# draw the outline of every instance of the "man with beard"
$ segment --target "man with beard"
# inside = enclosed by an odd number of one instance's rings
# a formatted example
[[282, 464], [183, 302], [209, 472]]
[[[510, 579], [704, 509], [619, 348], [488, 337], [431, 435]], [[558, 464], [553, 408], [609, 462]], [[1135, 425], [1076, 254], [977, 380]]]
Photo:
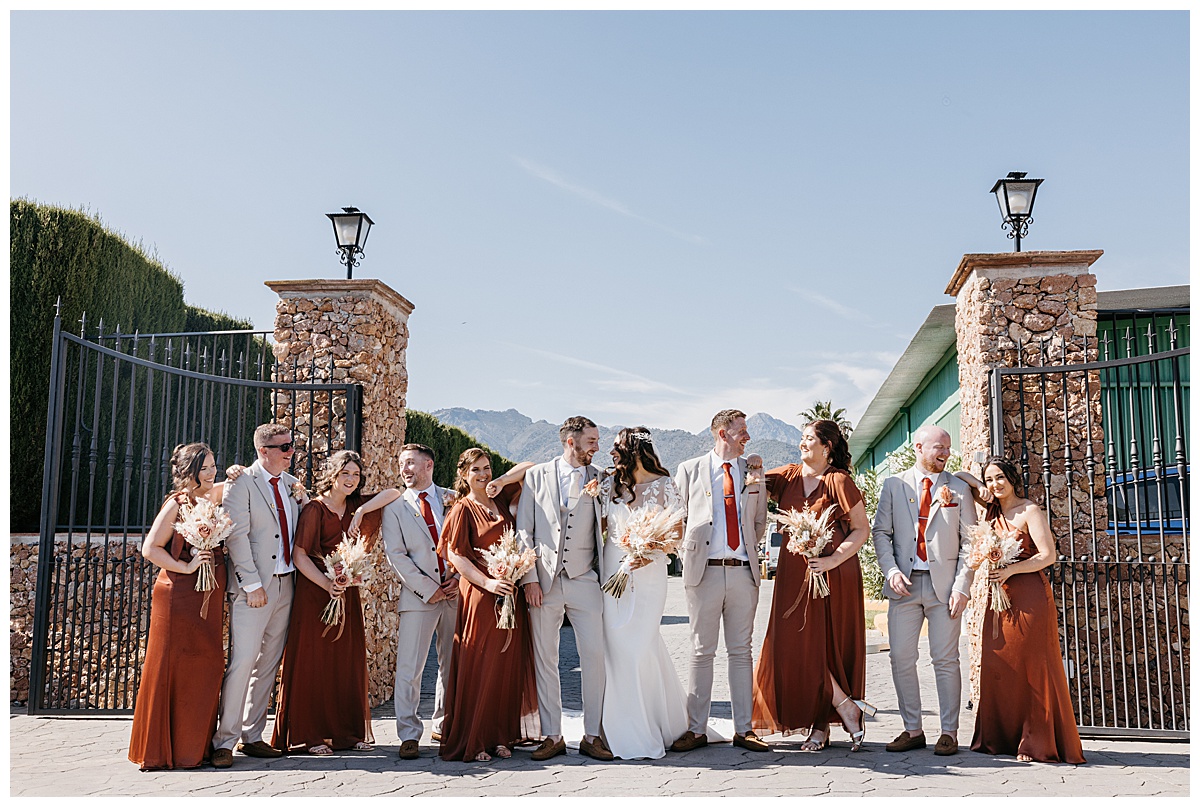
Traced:
[[559, 634], [566, 614], [575, 633], [580, 658], [585, 733], [579, 744], [579, 753], [604, 761], [614, 758], [599, 735], [605, 672], [600, 566], [603, 553], [601, 503], [598, 493], [599, 472], [589, 464], [598, 447], [599, 430], [587, 417], [577, 416], [569, 418], [560, 428], [563, 456], [528, 469], [517, 508], [517, 527], [522, 541], [539, 555], [536, 566], [521, 580], [530, 610], [540, 722], [545, 738], [531, 758], [542, 761], [567, 752], [562, 733], [561, 685], [559, 674]]
[[382, 535], [388, 560], [401, 580], [395, 683], [395, 710], [400, 759], [416, 759], [423, 727], [418, 715], [422, 673], [431, 642], [435, 635], [438, 665], [432, 733], [434, 742], [440, 741], [444, 711], [444, 701], [457, 616], [459, 576], [451, 565], [436, 554], [436, 548], [452, 492], [433, 483], [434, 453], [428, 446], [413, 443], [404, 445], [400, 454], [401, 474], [405, 487], [403, 494], [383, 510]]

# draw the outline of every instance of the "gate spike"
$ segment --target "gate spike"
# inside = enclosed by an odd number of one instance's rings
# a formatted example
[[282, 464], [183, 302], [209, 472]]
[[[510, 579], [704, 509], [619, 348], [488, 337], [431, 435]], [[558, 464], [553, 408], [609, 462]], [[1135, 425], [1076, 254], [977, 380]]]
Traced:
[[83, 312], [79, 321], [81, 325], [80, 336], [82, 338], [86, 338], [86, 323], [87, 317], [86, 312]]
[[1133, 357], [1132, 347], [1132, 343], [1135, 339], [1132, 333], [1132, 326], [1127, 326], [1124, 340], [1126, 344], [1127, 357]]
[[1152, 322], [1147, 324], [1147, 330], [1148, 352], [1152, 355], [1155, 351], [1155, 341], [1156, 335], [1153, 324]]
[[1174, 318], [1173, 316], [1169, 324], [1168, 330], [1170, 341], [1170, 349], [1174, 351], [1177, 347], [1177, 331]]
[[61, 295], [59, 295], [56, 300], [54, 306], [56, 319], [60, 318], [61, 312]]

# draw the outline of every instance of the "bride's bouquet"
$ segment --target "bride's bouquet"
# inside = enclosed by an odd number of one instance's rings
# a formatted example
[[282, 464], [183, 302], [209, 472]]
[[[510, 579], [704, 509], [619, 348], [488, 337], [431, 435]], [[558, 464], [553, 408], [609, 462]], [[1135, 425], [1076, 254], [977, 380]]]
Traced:
[[340, 638], [344, 629], [345, 606], [344, 599], [344, 588], [351, 586], [358, 586], [365, 582], [371, 563], [365, 540], [348, 538], [343, 533], [343, 539], [332, 552], [324, 558], [326, 576], [332, 581], [343, 588], [342, 592], [332, 597], [320, 616], [322, 623], [328, 626], [322, 633], [323, 638], [334, 625], [340, 625], [335, 641]]
[[[212, 550], [221, 545], [233, 528], [232, 519], [224, 508], [205, 498], [201, 498], [192, 503], [184, 503], [180, 509], [181, 516], [177, 529], [188, 544], [198, 551]], [[195, 590], [206, 592], [201, 608], [200, 615], [201, 619], [206, 619], [210, 595], [216, 584], [214, 567], [211, 561], [205, 561], [198, 566]]]
[[[967, 566], [973, 569], [983, 569], [985, 573], [1008, 566], [1015, 561], [1021, 550], [1021, 541], [1017, 530], [1000, 528], [996, 529], [989, 521], [983, 521], [969, 528], [972, 544]], [[990, 587], [990, 609], [1002, 613], [1010, 607], [1011, 602], [1001, 582], [991, 582]]]
[[[534, 567], [537, 557], [535, 551], [519, 542], [513, 529], [510, 527], [505, 529], [498, 540], [489, 548], [480, 550], [480, 554], [486, 564], [488, 573], [492, 578], [513, 583], [515, 589], [512, 593], [501, 596], [500, 607], [497, 619], [497, 628], [511, 631], [515, 628], [516, 598], [515, 588], [520, 580]], [[504, 649], [508, 647], [507, 640]]]
[[[786, 548], [791, 553], [801, 555], [810, 560], [819, 557], [832, 539], [832, 508], [828, 508], [818, 516], [809, 510], [799, 511], [791, 509], [777, 513], [777, 519], [789, 536]], [[806, 582], [813, 598], [827, 597], [831, 593], [824, 573], [815, 572], [809, 567], [806, 574]]]
[[683, 523], [684, 513], [683, 508], [666, 508], [652, 502], [632, 510], [624, 532], [615, 540], [625, 555], [616, 573], [602, 586], [602, 590], [618, 599], [625, 593], [635, 561], [650, 560], [658, 553], [672, 553], [677, 551], [681, 542], [681, 532], [678, 528]]

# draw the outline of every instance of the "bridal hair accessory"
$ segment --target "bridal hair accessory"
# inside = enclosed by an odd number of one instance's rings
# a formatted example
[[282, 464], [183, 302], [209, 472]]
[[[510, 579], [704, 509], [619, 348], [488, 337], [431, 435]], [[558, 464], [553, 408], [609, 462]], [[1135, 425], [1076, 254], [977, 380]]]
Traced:
[[652, 437], [649, 433], [639, 432], [633, 432], [630, 436], [632, 440], [639, 442], [652, 443]]

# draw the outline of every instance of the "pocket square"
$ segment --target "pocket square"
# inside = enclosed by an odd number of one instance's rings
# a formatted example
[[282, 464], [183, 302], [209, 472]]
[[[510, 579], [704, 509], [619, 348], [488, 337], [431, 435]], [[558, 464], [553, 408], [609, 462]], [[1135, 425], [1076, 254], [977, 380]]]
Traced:
[[957, 508], [959, 505], [956, 503], [949, 503], [951, 504], [947, 504], [943, 505], [943, 507], [950, 508]]

